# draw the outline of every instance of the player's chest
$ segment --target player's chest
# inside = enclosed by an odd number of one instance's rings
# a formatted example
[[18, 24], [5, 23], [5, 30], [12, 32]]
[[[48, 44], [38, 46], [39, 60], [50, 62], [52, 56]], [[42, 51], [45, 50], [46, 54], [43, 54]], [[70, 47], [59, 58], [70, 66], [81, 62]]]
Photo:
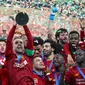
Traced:
[[[82, 76], [78, 70], [74, 72], [76, 73], [73, 74], [73, 78], [75, 82], [76, 85], [85, 85], [85, 80], [83, 76]], [[82, 71], [85, 76], [85, 70], [82, 70]]]

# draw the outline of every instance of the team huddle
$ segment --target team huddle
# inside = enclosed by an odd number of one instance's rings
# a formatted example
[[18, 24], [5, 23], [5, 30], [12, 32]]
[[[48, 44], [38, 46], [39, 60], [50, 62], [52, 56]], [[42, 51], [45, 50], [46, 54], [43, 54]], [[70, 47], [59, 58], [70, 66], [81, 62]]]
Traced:
[[[0, 85], [85, 85], [85, 41], [84, 43], [85, 35], [84, 31], [85, 33], [84, 27], [85, 29], [85, 23], [82, 23], [81, 26], [82, 30], [81, 28], [80, 34], [79, 32], [74, 30], [68, 33], [68, 32], [65, 28], [61, 28], [56, 31], [55, 36], [55, 40], [51, 38], [51, 37], [45, 40], [44, 40], [40, 37], [33, 36], [35, 37], [33, 37], [27, 25], [23, 25], [23, 27], [25, 34], [24, 34], [17, 32], [16, 33], [17, 25], [18, 24], [14, 24], [6, 38], [4, 37], [0, 37]], [[82, 22], [84, 21], [85, 22], [84, 18], [82, 21]]]

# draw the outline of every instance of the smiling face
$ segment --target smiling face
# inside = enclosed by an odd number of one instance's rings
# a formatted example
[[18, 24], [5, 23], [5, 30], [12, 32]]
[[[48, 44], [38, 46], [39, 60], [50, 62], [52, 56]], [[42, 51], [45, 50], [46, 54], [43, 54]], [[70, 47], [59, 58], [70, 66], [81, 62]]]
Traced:
[[0, 53], [5, 53], [6, 47], [6, 42], [2, 41], [0, 41]]
[[59, 54], [55, 54], [54, 59], [53, 57], [53, 61], [54, 67], [58, 67], [62, 65], [63, 63], [64, 65], [64, 57], [63, 56]]
[[62, 32], [61, 34], [60, 32], [59, 38], [60, 42], [64, 44], [68, 42], [68, 33], [66, 32]]
[[69, 35], [69, 42], [72, 46], [76, 46], [79, 42], [79, 35], [77, 33], [73, 33]]
[[16, 53], [23, 53], [24, 51], [24, 43], [22, 39], [16, 38], [18, 39], [13, 40], [13, 48]]
[[33, 68], [40, 70], [42, 70], [44, 68], [44, 64], [42, 58], [41, 57], [37, 57], [33, 59]]

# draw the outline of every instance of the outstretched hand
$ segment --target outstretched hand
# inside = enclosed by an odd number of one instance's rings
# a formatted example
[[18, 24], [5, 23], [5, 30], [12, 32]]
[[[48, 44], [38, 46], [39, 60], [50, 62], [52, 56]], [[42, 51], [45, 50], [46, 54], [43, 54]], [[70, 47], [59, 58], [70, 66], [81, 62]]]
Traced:
[[17, 26], [17, 24], [15, 20], [14, 22], [14, 26]]
[[11, 18], [15, 26], [17, 25], [16, 21], [14, 16], [9, 16], [10, 20]]

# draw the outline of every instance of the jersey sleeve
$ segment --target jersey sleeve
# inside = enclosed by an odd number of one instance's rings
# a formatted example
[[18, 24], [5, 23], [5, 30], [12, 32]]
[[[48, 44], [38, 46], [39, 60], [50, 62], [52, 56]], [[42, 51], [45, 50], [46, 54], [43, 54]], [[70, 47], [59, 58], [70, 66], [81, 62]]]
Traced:
[[15, 30], [16, 26], [13, 26], [11, 29], [7, 38], [6, 48], [6, 52], [5, 53], [6, 57], [10, 55], [10, 53], [11, 55], [13, 51], [12, 42], [13, 37]]
[[28, 27], [27, 26], [26, 24], [24, 27], [23, 25], [27, 38], [27, 43], [26, 50], [26, 54], [29, 56], [33, 56], [34, 55], [33, 44], [33, 40], [32, 35]]
[[71, 83], [72, 77], [72, 75], [70, 70], [69, 70], [65, 73], [64, 80], [66, 84], [67, 85], [71, 85], [72, 81]]

